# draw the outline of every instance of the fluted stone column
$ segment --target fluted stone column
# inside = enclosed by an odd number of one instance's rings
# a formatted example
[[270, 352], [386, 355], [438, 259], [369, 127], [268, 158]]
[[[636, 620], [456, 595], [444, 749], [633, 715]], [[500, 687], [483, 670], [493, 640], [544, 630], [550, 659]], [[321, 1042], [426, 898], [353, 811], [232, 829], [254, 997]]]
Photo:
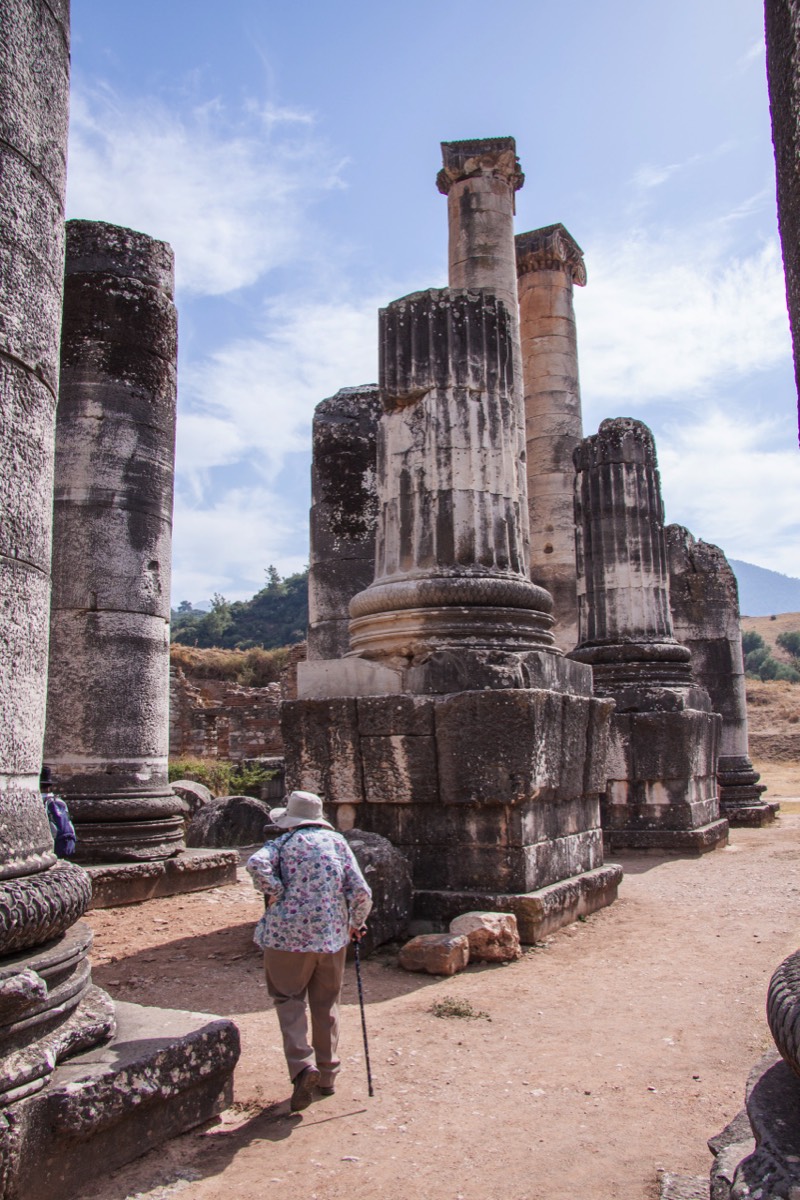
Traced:
[[749, 756], [745, 681], [737, 584], [735, 576], [722, 550], [717, 546], [697, 540], [681, 525], [669, 525], [665, 530], [669, 572], [670, 609], [676, 638], [691, 650], [693, 678], [709, 693], [713, 710], [723, 717], [717, 773], [720, 795], [720, 812], [733, 825], [763, 825], [774, 821], [774, 807], [760, 798], [765, 790]]
[[518, 403], [513, 383], [511, 322], [505, 304], [482, 290], [444, 290], [418, 293], [393, 303], [380, 313], [382, 419], [378, 444], [378, 517], [374, 582], [351, 601], [351, 648], [363, 656], [416, 666], [427, 682], [419, 690], [455, 690], [434, 682], [435, 664], [453, 652], [468, 653], [477, 678], [489, 678], [502, 664], [496, 653], [552, 646], [550, 596], [529, 580], [524, 535], [525, 492], [520, 490], [515, 449]]
[[[43, 1088], [59, 1059], [102, 1038], [113, 1029], [113, 1006], [105, 995], [92, 987], [87, 953], [93, 936], [87, 925], [76, 922], [91, 901], [90, 881], [80, 868], [56, 859], [39, 785], [46, 692], [54, 427], [58, 380], [58, 351], [63, 280], [63, 226], [69, 82], [69, 8], [63, 0], [0, 0], [0, 423], [0, 1108]], [[8, 1128], [0, 1112], [0, 1194], [4, 1195]]]
[[582, 251], [563, 225], [556, 224], [516, 236], [521, 346], [527, 449], [527, 477], [530, 524], [530, 576], [553, 596], [554, 634], [556, 644], [566, 651], [573, 649], [578, 639], [575, 552], [574, 497], [574, 452], [583, 437], [573, 287], [587, 283]]
[[71, 221], [67, 227], [67, 258], [56, 449], [52, 615], [45, 758], [76, 822], [79, 860], [90, 863], [156, 859], [175, 854], [183, 845], [183, 802], [170, 790], [167, 776], [171, 533], [175, 434], [177, 326], [173, 300], [173, 255], [169, 246], [140, 233], [99, 222]]
[[676, 641], [672, 628], [662, 502], [654, 441], [649, 428], [639, 421], [624, 418], [603, 421], [597, 434], [584, 440], [575, 452], [577, 571], [580, 643], [571, 657], [592, 666], [596, 693], [615, 699], [607, 790], [601, 805], [604, 834], [609, 845], [682, 850], [701, 853], [727, 840], [727, 821], [720, 819], [716, 780], [720, 717], [712, 713], [708, 692], [692, 683], [689, 650]]
[[[525, 415], [522, 399], [523, 376], [521, 359], [516, 257], [514, 237], [515, 192], [523, 186], [525, 178], [516, 155], [516, 141], [512, 136], [441, 143], [443, 166], [437, 177], [437, 186], [448, 202], [448, 282], [451, 289], [483, 288], [493, 293], [507, 308], [512, 351], [510, 387], [516, 391], [519, 403], [516, 435], [520, 494], [527, 487], [525, 461], [526, 448]], [[521, 531], [526, 558], [530, 556], [527, 506], [521, 518]]]
[[377, 384], [341, 389], [335, 396], [320, 402], [315, 411], [312, 432], [312, 500], [310, 524], [308, 661], [342, 658], [349, 650], [349, 604], [354, 595], [370, 584], [374, 575], [375, 533], [377, 514], [376, 447], [377, 429], [382, 409]]

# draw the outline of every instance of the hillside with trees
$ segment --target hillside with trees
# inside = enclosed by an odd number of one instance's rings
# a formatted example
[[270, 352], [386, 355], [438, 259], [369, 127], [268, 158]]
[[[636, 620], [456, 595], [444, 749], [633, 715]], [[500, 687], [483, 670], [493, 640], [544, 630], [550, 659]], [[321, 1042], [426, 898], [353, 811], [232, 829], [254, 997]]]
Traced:
[[171, 635], [173, 642], [200, 648], [216, 647], [233, 650], [246, 650], [254, 647], [277, 648], [300, 642], [306, 637], [308, 618], [308, 571], [282, 578], [273, 565], [266, 572], [267, 584], [249, 600], [228, 602], [220, 593], [214, 595], [210, 612], [196, 611], [188, 601], [184, 601], [172, 612]]

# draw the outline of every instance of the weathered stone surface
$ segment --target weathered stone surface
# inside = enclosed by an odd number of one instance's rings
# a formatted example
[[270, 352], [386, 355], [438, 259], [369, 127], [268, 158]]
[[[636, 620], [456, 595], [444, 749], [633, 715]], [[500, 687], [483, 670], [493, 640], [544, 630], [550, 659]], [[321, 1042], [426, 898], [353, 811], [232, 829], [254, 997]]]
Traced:
[[668, 1171], [658, 1170], [658, 1200], [709, 1200], [709, 1183], [705, 1178], [673, 1173]]
[[382, 407], [377, 385], [343, 389], [316, 407], [312, 432], [312, 501], [310, 531], [309, 610], [308, 659], [340, 658], [349, 651], [349, 603], [353, 596], [371, 583], [374, 573], [375, 533], [377, 517], [376, 467], [376, 434]]
[[86, 873], [91, 880], [92, 892], [89, 908], [110, 908], [151, 899], [208, 889], [235, 883], [239, 857], [237, 850], [185, 849], [174, 857], [162, 860], [131, 863], [115, 863], [86, 867]]
[[237, 795], [217, 798], [197, 809], [186, 826], [186, 846], [191, 847], [218, 848], [263, 844], [266, 828], [269, 823], [270, 805], [259, 799], [243, 795]]
[[39, 945], [63, 933], [85, 912], [90, 902], [91, 888], [87, 873], [74, 864], [59, 859], [49, 870], [0, 880], [0, 955], [15, 953], [29, 947]]
[[[45, 757], [70, 807], [78, 832], [77, 855], [88, 861], [158, 857], [177, 852], [182, 844], [182, 804], [167, 785], [169, 596], [176, 389], [176, 313], [172, 302], [173, 268], [171, 248], [143, 234], [98, 222], [70, 221], [67, 227], [67, 255], [55, 471], [53, 585]], [[80, 827], [111, 821], [104, 831]], [[148, 832], [144, 826], [151, 815], [157, 827]]]
[[469, 942], [469, 961], [502, 962], [518, 960], [522, 954], [516, 918], [512, 913], [490, 912], [472, 912], [461, 915], [450, 922], [450, 934], [466, 935]]
[[597, 692], [615, 701], [606, 771], [607, 784], [601, 806], [603, 825], [611, 849], [631, 846], [700, 852], [727, 841], [727, 822], [720, 823], [716, 776], [721, 718], [711, 712], [709, 693], [692, 681], [689, 649], [675, 641], [669, 605], [669, 577], [661, 495], [654, 441], [648, 428], [640, 422], [623, 418], [603, 422], [597, 435], [584, 439], [575, 453], [577, 564], [580, 642], [572, 657], [592, 665]]
[[190, 677], [180, 668], [170, 668], [169, 703], [169, 751], [171, 757], [221, 758], [236, 761], [282, 756], [283, 750], [280, 728], [281, 685], [273, 682], [262, 687], [251, 687], [233, 684], [228, 681]]
[[457, 935], [433, 933], [419, 935], [413, 938], [401, 948], [398, 958], [399, 965], [408, 971], [423, 972], [434, 975], [450, 976], [465, 968], [469, 961], [469, 939], [464, 935]]
[[717, 770], [721, 814], [732, 824], [765, 825], [774, 819], [773, 807], [761, 799], [764, 789], [749, 757], [745, 684], [737, 582], [724, 554], [718, 547], [696, 540], [683, 526], [669, 525], [665, 531], [669, 570], [670, 606], [675, 637], [691, 651], [692, 672], [695, 679], [709, 694], [713, 711], [721, 713], [722, 723]]
[[360, 757], [356, 701], [352, 699], [335, 700], [309, 700], [286, 702], [281, 709], [282, 734], [287, 751], [286, 792], [306, 790], [321, 796], [326, 804], [357, 804], [363, 802], [363, 778]]
[[59, 1200], [75, 1194], [99, 1177], [166, 1140], [210, 1118], [229, 1104], [232, 1097], [231, 1075], [239, 1054], [239, 1034], [234, 1023], [210, 1015], [118, 1004], [118, 1035], [109, 1045], [80, 1054], [58, 1068], [46, 1088], [5, 1111], [6, 1130], [0, 1130], [0, 1158], [6, 1149], [9, 1194], [36, 1200]]
[[576, 587], [573, 454], [583, 436], [578, 371], [576, 327], [572, 296], [573, 286], [587, 283], [582, 251], [563, 225], [556, 224], [516, 236], [516, 245], [520, 314], [520, 329], [526, 428], [531, 577], [553, 596], [554, 636], [557, 645], [566, 651], [573, 649], [578, 640]]
[[360, 950], [365, 954], [385, 942], [399, 939], [405, 935], [412, 915], [413, 893], [411, 874], [407, 858], [386, 839], [377, 834], [354, 828], [344, 834], [373, 893], [373, 906], [368, 922], [368, 932], [360, 943]]
[[171, 789], [186, 802], [189, 812], [189, 816], [193, 815], [200, 807], [208, 804], [214, 799], [213, 794], [208, 787], [193, 780], [178, 780], [171, 783]]
[[488, 909], [515, 913], [521, 942], [525, 944], [534, 944], [563, 926], [592, 913], [614, 902], [623, 873], [619, 866], [608, 863], [602, 866], [529, 893], [502, 894], [485, 891], [444, 891], [419, 888], [414, 891], [414, 918], [435, 922], [444, 928], [459, 914], [472, 909]]
[[775, 156], [779, 226], [783, 253], [787, 301], [793, 338], [796, 386], [800, 398], [800, 266], [797, 255], [797, 247], [800, 242], [800, 174], [798, 169], [800, 117], [800, 3], [796, 0], [765, 0], [765, 29], [767, 53], [767, 68], [773, 141]]

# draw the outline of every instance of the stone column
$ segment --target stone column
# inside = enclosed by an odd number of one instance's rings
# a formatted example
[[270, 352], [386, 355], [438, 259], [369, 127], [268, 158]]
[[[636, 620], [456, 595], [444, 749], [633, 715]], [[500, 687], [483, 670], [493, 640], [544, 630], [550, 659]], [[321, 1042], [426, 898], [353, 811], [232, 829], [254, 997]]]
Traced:
[[582, 251], [563, 225], [556, 224], [516, 236], [520, 318], [520, 333], [526, 428], [531, 577], [552, 593], [555, 643], [566, 652], [574, 648], [578, 639], [575, 554], [574, 497], [574, 451], [583, 437], [573, 294], [573, 285], [584, 286], [587, 279]]
[[377, 385], [341, 389], [335, 396], [320, 403], [315, 410], [312, 433], [312, 494], [310, 541], [308, 660], [339, 659], [349, 652], [349, 604], [354, 595], [369, 585], [374, 577], [375, 535], [377, 507], [376, 480], [376, 446], [377, 428], [382, 409]]
[[713, 709], [723, 717], [717, 773], [720, 795], [720, 812], [733, 825], [766, 825], [774, 820], [774, 807], [760, 798], [765, 790], [749, 757], [745, 684], [737, 582], [723, 551], [716, 546], [697, 540], [681, 525], [669, 525], [665, 531], [669, 570], [670, 607], [676, 639], [691, 650], [693, 677], [709, 694]]
[[524, 537], [525, 494], [520, 492], [514, 439], [518, 408], [513, 383], [510, 318], [504, 304], [487, 292], [446, 290], [417, 293], [392, 304], [380, 313], [382, 418], [378, 446], [379, 503], [374, 582], [351, 601], [351, 648], [363, 657], [419, 667], [428, 681], [421, 689], [448, 690], [433, 684], [434, 661], [450, 653], [471, 654], [473, 670], [492, 674], [501, 664], [496, 652], [552, 647], [550, 597], [528, 579]]
[[692, 682], [689, 650], [676, 641], [672, 629], [662, 503], [654, 442], [650, 431], [642, 422], [623, 418], [603, 421], [597, 434], [584, 440], [575, 452], [577, 579], [580, 644], [570, 657], [592, 665], [596, 693], [615, 699], [607, 790], [601, 805], [604, 835], [611, 846], [672, 849], [700, 853], [727, 841], [728, 823], [719, 819], [716, 774], [720, 718], [711, 712], [708, 694]]
[[77, 920], [89, 904], [92, 889], [82, 869], [56, 859], [39, 787], [46, 692], [54, 427], [58, 380], [58, 351], [63, 281], [63, 225], [69, 85], [69, 5], [35, 0], [0, 0], [0, 405], [0, 1110], [0, 1192], [4, 1185], [7, 1152], [5, 1106], [43, 1088], [59, 1059], [106, 1036], [113, 1027], [113, 1005], [92, 986], [87, 955], [92, 931]]
[[[448, 281], [451, 289], [483, 288], [493, 293], [507, 308], [512, 349], [512, 373], [509, 385], [518, 396], [518, 423], [516, 433], [520, 493], [526, 488], [525, 447], [525, 416], [523, 403], [516, 257], [514, 237], [515, 192], [523, 186], [524, 178], [517, 157], [514, 137], [503, 137], [441, 143], [443, 166], [437, 177], [437, 187], [448, 199]], [[526, 558], [530, 555], [527, 505], [522, 517], [522, 535]]]
[[60, 394], [56, 441], [52, 615], [45, 758], [77, 824], [79, 860], [89, 863], [157, 859], [177, 853], [183, 847], [183, 803], [168, 785], [169, 607], [176, 392], [176, 314], [173, 302], [173, 256], [170, 246], [139, 233], [100, 222], [70, 221], [68, 225]]
[[765, 32], [767, 55], [767, 71], [776, 173], [778, 215], [786, 285], [786, 296], [792, 334], [796, 385], [800, 399], [800, 267], [797, 250], [800, 240], [800, 5], [797, 0], [765, 0]]

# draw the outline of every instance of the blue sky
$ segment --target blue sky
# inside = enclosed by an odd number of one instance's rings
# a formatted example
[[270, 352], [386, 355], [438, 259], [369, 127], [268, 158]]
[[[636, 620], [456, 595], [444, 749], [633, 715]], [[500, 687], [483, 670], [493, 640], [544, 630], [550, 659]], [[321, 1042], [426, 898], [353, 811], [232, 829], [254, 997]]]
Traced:
[[496, 0], [406, 0], [402, 6], [375, 0], [226, 0], [225, 6], [209, 0], [72, 0], [73, 72], [68, 215], [123, 224], [170, 241], [176, 252], [180, 330], [179, 413], [172, 599], [246, 598], [261, 586], [270, 562], [286, 575], [307, 563], [311, 418], [315, 404], [343, 387], [377, 378], [377, 308], [403, 293], [446, 283], [446, 201], [435, 188], [442, 139], [514, 135], [527, 184], [517, 195], [517, 232], [562, 221], [584, 249], [589, 281], [576, 297], [585, 434], [607, 416], [630, 415], [648, 422], [656, 435], [667, 516], [734, 557], [792, 575], [800, 574], [800, 463], [796, 443], [796, 403], [777, 226], [760, 0]]

